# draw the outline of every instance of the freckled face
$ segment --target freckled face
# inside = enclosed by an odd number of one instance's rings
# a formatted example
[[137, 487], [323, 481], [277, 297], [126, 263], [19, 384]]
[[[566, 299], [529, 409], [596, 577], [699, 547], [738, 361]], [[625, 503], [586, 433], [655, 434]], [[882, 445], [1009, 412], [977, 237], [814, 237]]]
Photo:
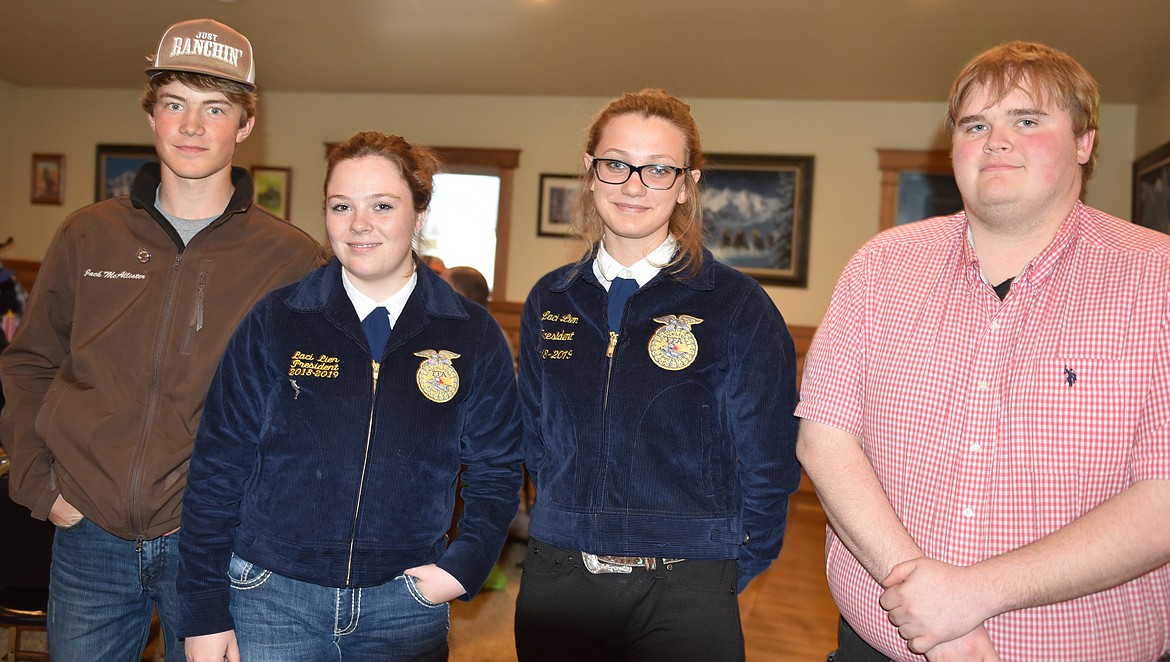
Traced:
[[228, 100], [222, 92], [194, 89], [176, 80], [159, 88], [155, 104], [147, 119], [154, 134], [155, 148], [164, 169], [183, 179], [201, 179], [229, 170], [236, 145], [244, 140], [251, 132], [255, 118], [249, 118], [241, 128], [240, 121], [244, 109]]
[[[623, 184], [606, 184], [591, 174], [589, 187], [596, 207], [606, 229], [606, 248], [612, 252], [624, 246], [643, 255], [660, 245], [669, 234], [669, 221], [676, 205], [686, 202], [687, 194], [681, 175], [669, 190], [656, 190], [645, 187], [638, 174], [634, 174]], [[590, 169], [594, 157], [619, 160], [634, 166], [660, 164], [681, 167], [686, 166], [685, 139], [682, 131], [662, 118], [628, 114], [615, 118], [604, 128], [594, 154], [584, 156], [585, 166]], [[697, 179], [698, 171], [690, 174]]]
[[379, 156], [367, 156], [339, 162], [334, 168], [327, 184], [326, 197], [326, 230], [332, 248], [351, 280], [358, 289], [375, 300], [383, 300], [399, 290], [413, 274], [412, 236], [421, 230], [426, 212], [416, 213], [413, 208], [411, 192], [397, 165]]
[[1027, 219], [1064, 218], [1079, 195], [1082, 181], [1081, 167], [1091, 156], [1095, 132], [1089, 131], [1078, 139], [1074, 134], [1071, 115], [1051, 102], [1042, 105], [1026, 87], [1019, 87], [999, 101], [993, 101], [984, 89], [976, 87], [962, 108], [952, 136], [952, 155], [955, 177], [969, 215], [973, 220], [1000, 224], [1027, 223]]

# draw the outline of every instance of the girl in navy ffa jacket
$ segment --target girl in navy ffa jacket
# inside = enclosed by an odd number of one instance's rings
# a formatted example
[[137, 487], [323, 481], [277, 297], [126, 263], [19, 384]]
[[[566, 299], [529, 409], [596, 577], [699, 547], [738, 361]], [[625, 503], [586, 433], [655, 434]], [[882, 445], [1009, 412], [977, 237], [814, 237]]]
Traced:
[[[412, 248], [425, 218], [438, 161], [433, 152], [395, 136], [361, 132], [331, 152], [325, 186], [326, 230], [336, 258], [298, 283], [270, 293], [250, 312], [232, 338], [209, 393], [191, 464], [184, 509], [180, 575], [181, 631], [189, 660], [411, 660], [447, 660], [448, 600], [475, 595], [494, 565], [517, 507], [520, 476], [519, 429], [512, 358], [498, 325], [485, 309], [460, 296], [420, 261]], [[457, 538], [447, 541], [461, 464], [464, 508]]]
[[754, 280], [716, 261], [703, 247], [702, 210], [698, 186], [703, 160], [697, 128], [687, 105], [661, 90], [646, 90], [613, 100], [592, 123], [583, 157], [584, 171], [572, 224], [590, 248], [582, 258], [543, 277], [530, 292], [523, 315], [519, 363], [525, 458], [537, 491], [516, 615], [517, 649], [521, 662], [552, 660], [643, 660], [702, 661], [743, 660], [744, 648], [736, 595], [779, 554], [785, 528], [788, 496], [797, 489], [801, 475], [795, 456], [795, 356], [793, 342], [775, 305]]

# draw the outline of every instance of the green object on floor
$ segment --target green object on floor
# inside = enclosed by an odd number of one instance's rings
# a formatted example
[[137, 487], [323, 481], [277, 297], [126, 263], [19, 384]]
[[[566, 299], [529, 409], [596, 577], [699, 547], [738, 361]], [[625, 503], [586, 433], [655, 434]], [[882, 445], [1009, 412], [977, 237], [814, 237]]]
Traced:
[[506, 576], [504, 570], [501, 565], [497, 563], [493, 568], [488, 577], [482, 589], [484, 591], [504, 591], [506, 584]]

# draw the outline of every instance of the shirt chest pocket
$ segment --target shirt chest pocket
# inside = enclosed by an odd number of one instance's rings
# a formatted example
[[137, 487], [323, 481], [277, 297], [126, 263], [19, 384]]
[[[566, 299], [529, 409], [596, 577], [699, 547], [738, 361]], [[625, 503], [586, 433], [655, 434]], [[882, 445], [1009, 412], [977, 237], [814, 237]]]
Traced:
[[1114, 476], [1127, 470], [1132, 454], [1135, 427], [1139, 413], [1142, 386], [1123, 361], [1103, 357], [1083, 358], [1066, 357], [1037, 359], [1026, 377], [1011, 390], [1008, 411], [1012, 412], [1007, 422], [1009, 438], [1021, 439], [1024, 447], [1018, 457], [1031, 472], [1088, 478]]

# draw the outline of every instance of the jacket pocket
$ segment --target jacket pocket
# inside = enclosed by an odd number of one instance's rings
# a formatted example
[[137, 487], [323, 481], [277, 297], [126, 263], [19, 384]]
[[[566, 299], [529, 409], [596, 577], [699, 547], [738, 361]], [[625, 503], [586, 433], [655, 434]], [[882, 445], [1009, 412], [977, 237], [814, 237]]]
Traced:
[[609, 467], [616, 477], [612, 482], [610, 502], [630, 513], [717, 516], [724, 516], [737, 508], [735, 486], [728, 481], [728, 464], [733, 456], [713, 419], [717, 414], [710, 394], [701, 384], [683, 383], [666, 388], [643, 407], [632, 427], [629, 440], [617, 438]]
[[181, 355], [191, 355], [195, 334], [202, 330], [204, 323], [206, 289], [210, 276], [205, 259], [201, 265], [194, 294], [192, 298], [181, 349]]
[[46, 392], [35, 422], [35, 430], [40, 438], [47, 440], [53, 437], [52, 432], [57, 425], [56, 416], [56, 410], [65, 399], [68, 392], [77, 388], [74, 384], [67, 383], [62, 385], [52, 387]]
[[714, 498], [717, 481], [715, 474], [718, 470], [717, 464], [713, 458], [715, 451], [710, 425], [710, 405], [703, 405], [699, 412], [699, 425], [703, 450], [702, 477], [707, 498]]

